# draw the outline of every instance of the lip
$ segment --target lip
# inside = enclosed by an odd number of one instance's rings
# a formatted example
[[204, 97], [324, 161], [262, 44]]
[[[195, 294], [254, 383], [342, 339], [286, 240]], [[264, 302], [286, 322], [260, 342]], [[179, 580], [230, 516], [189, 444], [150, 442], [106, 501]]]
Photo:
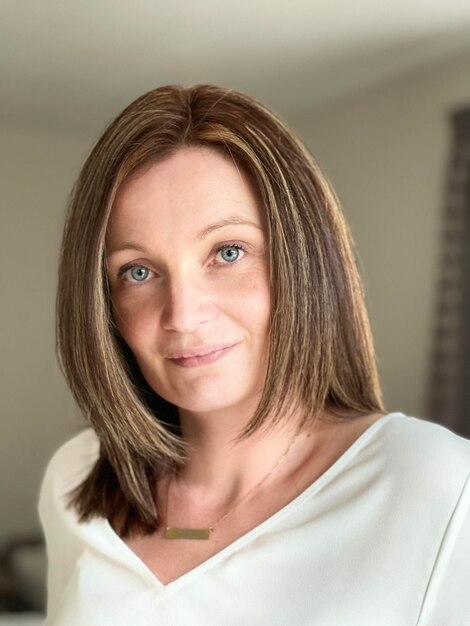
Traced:
[[223, 344], [215, 344], [202, 346], [195, 348], [176, 351], [168, 354], [167, 358], [173, 360], [180, 359], [184, 359], [194, 357], [198, 357], [205, 356], [219, 350], [221, 350], [232, 346], [236, 344], [228, 343]]
[[171, 361], [175, 364], [182, 367], [198, 367], [216, 362], [228, 353], [236, 344], [219, 344], [221, 345], [204, 346], [191, 350], [186, 350], [173, 353], [167, 357]]

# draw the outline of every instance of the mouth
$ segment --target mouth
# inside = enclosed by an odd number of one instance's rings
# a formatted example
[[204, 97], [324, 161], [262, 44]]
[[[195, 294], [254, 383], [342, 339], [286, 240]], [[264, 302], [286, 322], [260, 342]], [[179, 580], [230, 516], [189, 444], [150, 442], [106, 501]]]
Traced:
[[178, 366], [187, 368], [198, 367], [211, 364], [221, 359], [238, 344], [226, 344], [224, 345], [205, 346], [194, 350], [189, 350], [177, 352], [167, 357], [172, 363]]

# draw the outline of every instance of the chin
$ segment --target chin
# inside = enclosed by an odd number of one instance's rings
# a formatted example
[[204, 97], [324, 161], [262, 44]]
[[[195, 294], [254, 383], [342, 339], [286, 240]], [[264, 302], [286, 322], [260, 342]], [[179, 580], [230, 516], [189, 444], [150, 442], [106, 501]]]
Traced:
[[141, 368], [142, 373], [151, 387], [158, 395], [178, 408], [193, 413], [212, 413], [237, 410], [241, 416], [250, 417], [256, 408], [260, 399], [263, 383], [259, 376], [260, 372], [248, 367], [239, 366], [222, 370], [218, 367], [212, 372], [184, 370], [177, 372], [161, 370]]
[[193, 413], [212, 413], [228, 411], [236, 409], [242, 413], [244, 406], [246, 412], [250, 406], [252, 411], [257, 406], [260, 396], [253, 391], [246, 393], [241, 393], [239, 388], [232, 383], [224, 385], [220, 380], [216, 381], [205, 381], [206, 384], [193, 385], [183, 390], [179, 389], [162, 389], [160, 385], [154, 387], [156, 391], [161, 397], [175, 405], [179, 409]]
[[219, 388], [216, 392], [210, 393], [167, 394], [166, 397], [160, 394], [180, 409], [190, 412], [197, 413], [207, 413], [220, 412], [225, 410], [229, 410], [235, 406], [243, 404], [246, 399], [237, 395], [232, 395], [229, 393], [225, 393]]

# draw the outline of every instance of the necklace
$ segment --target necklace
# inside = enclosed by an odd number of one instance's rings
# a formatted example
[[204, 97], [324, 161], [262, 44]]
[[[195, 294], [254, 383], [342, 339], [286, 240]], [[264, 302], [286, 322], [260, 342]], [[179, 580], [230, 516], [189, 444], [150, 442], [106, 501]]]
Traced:
[[226, 513], [207, 528], [183, 528], [170, 526], [168, 523], [169, 497], [170, 493], [171, 479], [169, 481], [167, 495], [167, 524], [164, 533], [165, 538], [170, 539], [181, 539], [204, 540], [208, 540], [216, 527], [232, 514], [254, 491], [261, 487], [271, 474], [281, 465], [294, 445], [299, 435], [297, 433], [290, 443], [288, 447], [275, 464], [266, 475], [236, 502]]

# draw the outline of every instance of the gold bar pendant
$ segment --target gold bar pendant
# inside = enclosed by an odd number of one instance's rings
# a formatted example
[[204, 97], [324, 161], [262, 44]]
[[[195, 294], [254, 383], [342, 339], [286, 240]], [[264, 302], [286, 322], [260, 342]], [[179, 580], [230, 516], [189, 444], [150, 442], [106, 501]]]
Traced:
[[203, 540], [207, 540], [210, 538], [211, 528], [196, 529], [198, 528], [187, 528], [165, 527], [165, 538], [170, 539], [182, 539]]

